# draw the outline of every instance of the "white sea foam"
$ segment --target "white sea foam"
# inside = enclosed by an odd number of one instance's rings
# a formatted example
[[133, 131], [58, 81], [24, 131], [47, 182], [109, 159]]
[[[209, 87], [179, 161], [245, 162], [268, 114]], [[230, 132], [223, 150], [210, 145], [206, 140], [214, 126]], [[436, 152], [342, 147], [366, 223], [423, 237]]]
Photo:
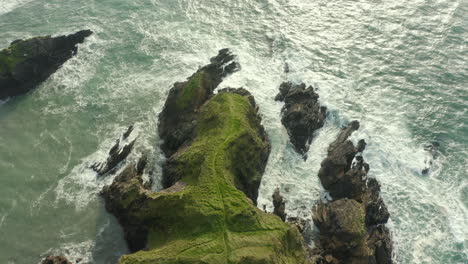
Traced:
[[[56, 198], [56, 204], [60, 201], [64, 201], [75, 206], [77, 210], [82, 210], [92, 201], [96, 199], [98, 194], [104, 186], [111, 184], [115, 175], [119, 173], [121, 169], [123, 169], [126, 162], [120, 165], [120, 170], [115, 172], [113, 175], [106, 175], [102, 177], [98, 177], [97, 173], [90, 168], [95, 162], [103, 162], [107, 159], [109, 150], [115, 143], [115, 139], [120, 137], [120, 135], [116, 135], [113, 139], [109, 138], [103, 141], [96, 152], [83, 159], [82, 162], [71, 170], [70, 174], [60, 180], [55, 188]], [[123, 141], [121, 141], [121, 146], [127, 144], [138, 137], [138, 127], [136, 126], [130, 137]], [[132, 152], [126, 160], [134, 160], [135, 158]], [[117, 132], [125, 131], [125, 128], [116, 129]]]
[[[91, 240], [81, 242], [77, 243], [66, 243], [62, 244], [59, 248], [55, 248], [47, 250], [47, 251], [42, 253], [41, 256], [45, 257], [49, 255], [56, 256], [64, 256], [73, 263], [77, 263], [84, 264], [89, 264], [93, 263], [92, 251], [95, 245], [95, 241]], [[39, 264], [42, 262], [40, 261], [37, 263]]]
[[0, 0], [0, 15], [10, 12], [20, 7], [33, 1], [35, 0]]

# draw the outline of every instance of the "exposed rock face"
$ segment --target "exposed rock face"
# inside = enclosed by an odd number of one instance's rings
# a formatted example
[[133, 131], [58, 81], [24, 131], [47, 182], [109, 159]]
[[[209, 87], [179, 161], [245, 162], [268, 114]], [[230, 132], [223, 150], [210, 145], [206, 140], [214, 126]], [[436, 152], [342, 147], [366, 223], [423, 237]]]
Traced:
[[0, 51], [0, 100], [25, 93], [32, 89], [44, 81], [60, 67], [65, 62], [77, 53], [77, 44], [83, 43], [84, 39], [93, 33], [89, 30], [84, 30], [73, 34], [65, 36], [53, 37], [49, 36], [41, 37], [37, 37], [25, 40], [16, 40], [7, 48]]
[[326, 117], [326, 107], [320, 106], [318, 100], [319, 96], [314, 91], [312, 85], [306, 88], [305, 84], [297, 85], [289, 82], [281, 83], [280, 89], [280, 93], [276, 96], [275, 100], [285, 102], [282, 112], [282, 122], [288, 131], [291, 142], [298, 153], [302, 154], [306, 159], [306, 154], [313, 137], [313, 133], [324, 125], [324, 121]]
[[325, 203], [321, 202], [314, 207], [313, 221], [320, 231], [319, 246], [320, 263], [333, 263], [392, 264], [392, 245], [390, 232], [384, 225], [388, 221], [389, 213], [380, 195], [380, 184], [374, 179], [368, 179], [367, 174], [369, 170], [369, 166], [358, 153], [365, 151], [366, 141], [360, 140], [357, 147], [347, 138], [360, 127], [358, 121], [354, 121], [341, 131], [336, 140], [329, 146], [327, 158], [322, 162], [319, 176], [324, 188], [328, 190], [334, 201]]
[[134, 217], [142, 205], [138, 206], [129, 207], [130, 203], [135, 203], [139, 201], [133, 201], [141, 196], [141, 200], [146, 199], [143, 195], [152, 193], [143, 182], [142, 175], [144, 168], [139, 167], [139, 171], [133, 164], [130, 164], [115, 178], [111, 186], [106, 186], [101, 193], [105, 199], [106, 210], [115, 215], [123, 227], [125, 238], [131, 251], [135, 252], [144, 248], [146, 244], [149, 225], [145, 225], [139, 217]]
[[63, 256], [48, 256], [40, 263], [43, 264], [72, 264], [68, 259]]
[[[204, 263], [209, 264], [234, 263], [309, 263], [304, 248], [302, 237], [296, 228], [283, 222], [277, 217], [259, 210], [246, 195], [251, 195], [251, 185], [260, 181], [270, 148], [259, 118], [253, 97], [245, 90], [241, 89], [236, 90], [228, 89], [210, 97], [204, 91], [211, 92], [215, 87], [207, 89], [205, 81], [192, 84], [175, 85], [168, 99], [175, 104], [190, 90], [193, 96], [183, 102], [186, 107], [174, 107], [166, 102], [166, 107], [159, 117], [165, 120], [160, 122], [162, 139], [166, 140], [171, 127], [175, 128], [183, 126], [177, 122], [190, 122], [193, 130], [181, 137], [169, 137], [177, 140], [166, 146], [165, 152], [170, 154], [165, 169], [171, 176], [172, 184], [160, 192], [150, 191], [142, 182], [140, 170], [132, 166], [127, 167], [115, 180], [111, 186], [104, 189], [102, 193], [106, 201], [106, 208], [115, 215], [124, 228], [126, 238], [132, 251], [137, 253], [123, 256], [118, 263]], [[212, 63], [220, 66], [219, 59], [212, 59]], [[181, 113], [187, 113], [191, 118], [183, 118]], [[231, 54], [224, 50], [219, 54]], [[213, 69], [211, 65], [201, 69]]]
[[[133, 130], [133, 125], [128, 127], [126, 131], [123, 135], [122, 138], [117, 140], [114, 146], [110, 149], [108, 159], [104, 162], [99, 162], [92, 165], [91, 168], [98, 173], [99, 177], [109, 172], [115, 168], [118, 164], [127, 158], [133, 148], [134, 142], [135, 144], [136, 139], [126, 143], [126, 141], [130, 135]], [[123, 146], [120, 144], [123, 143]]]
[[283, 196], [281, 196], [279, 188], [276, 188], [272, 196], [273, 200], [274, 209], [273, 213], [278, 216], [284, 221], [286, 220], [287, 215], [285, 212], [285, 202]]
[[[176, 83], [170, 91], [164, 107], [159, 116], [159, 135], [164, 141], [161, 147], [166, 156], [169, 157], [177, 151], [181, 146], [192, 138], [195, 125], [196, 112], [213, 93], [214, 89], [220, 84], [223, 78], [231, 74], [239, 69], [239, 65], [234, 61], [235, 57], [228, 49], [219, 50], [219, 54], [211, 59], [211, 63], [201, 68], [184, 82]], [[171, 184], [165, 184], [166, 187]]]
[[[362, 166], [351, 168], [353, 160], [358, 152], [358, 148], [355, 147], [351, 141], [347, 140], [350, 135], [359, 128], [359, 122], [353, 121], [339, 134], [337, 139], [329, 146], [328, 154], [325, 160], [321, 163], [321, 167], [318, 174], [324, 188], [329, 191], [331, 196], [335, 199], [346, 198], [355, 199], [361, 194], [365, 184], [361, 179], [367, 173], [361, 169], [363, 166], [367, 166], [362, 161]], [[365, 147], [365, 143], [361, 143], [361, 148]]]

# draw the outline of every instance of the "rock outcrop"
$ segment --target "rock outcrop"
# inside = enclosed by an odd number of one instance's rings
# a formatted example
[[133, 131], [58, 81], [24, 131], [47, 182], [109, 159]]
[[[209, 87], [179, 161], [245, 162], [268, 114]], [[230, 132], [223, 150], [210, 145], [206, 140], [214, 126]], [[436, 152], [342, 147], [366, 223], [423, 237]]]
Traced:
[[389, 217], [389, 213], [380, 195], [380, 186], [376, 180], [367, 178], [369, 167], [360, 154], [365, 149], [366, 143], [361, 139], [356, 147], [348, 138], [351, 134], [359, 128], [359, 122], [354, 121], [341, 131], [336, 140], [329, 146], [327, 158], [322, 162], [319, 177], [324, 187], [330, 194], [333, 200], [329, 202], [321, 202], [313, 208], [313, 220], [320, 232], [318, 243], [319, 247], [320, 263], [333, 263], [388, 264], [392, 263], [392, 245], [390, 232], [385, 226]]
[[281, 83], [279, 94], [276, 96], [275, 100], [285, 102], [282, 112], [282, 117], [281, 121], [287, 130], [292, 144], [297, 152], [305, 157], [313, 137], [313, 133], [324, 125], [324, 121], [326, 117], [326, 107], [320, 105], [318, 101], [319, 95], [314, 90], [312, 86], [306, 87], [304, 83], [297, 85], [289, 82]]
[[219, 50], [219, 54], [211, 59], [211, 63], [201, 68], [184, 82], [175, 83], [170, 91], [163, 109], [159, 116], [159, 135], [164, 141], [161, 147], [165, 155], [169, 157], [177, 151], [182, 145], [187, 143], [193, 136], [195, 126], [196, 112], [213, 93], [214, 89], [220, 84], [223, 78], [238, 70], [239, 66], [235, 59], [234, 55], [227, 49]]
[[40, 263], [43, 264], [72, 264], [66, 257], [62, 256], [48, 256]]
[[208, 264], [231, 263], [279, 263], [292, 264], [309, 263], [301, 235], [295, 226], [286, 224], [278, 217], [259, 210], [250, 199], [257, 198], [252, 187], [258, 187], [270, 149], [269, 142], [262, 126], [253, 97], [245, 89], [228, 89], [212, 95], [214, 89], [224, 76], [239, 67], [232, 60], [234, 56], [227, 50], [222, 50], [219, 55], [211, 60], [211, 64], [202, 68], [186, 82], [175, 84], [170, 93], [163, 111], [160, 115], [160, 134], [164, 142], [163, 149], [168, 158], [164, 169], [166, 189], [154, 193], [143, 182], [140, 169], [133, 165], [128, 166], [102, 193], [105, 200], [107, 210], [115, 215], [123, 227], [126, 238], [133, 253], [122, 257], [118, 263], [201, 263]]
[[[286, 221], [287, 214], [286, 214], [285, 210], [285, 206], [286, 202], [285, 202], [283, 197], [280, 193], [280, 192], [279, 188], [276, 188], [272, 196], [273, 201], [274, 209], [273, 213], [282, 219], [282, 221]], [[300, 227], [299, 230], [301, 230]]]
[[119, 163], [126, 159], [132, 150], [136, 139], [129, 141], [128, 142], [128, 138], [133, 130], [133, 125], [130, 125], [124, 133], [121, 139], [118, 139], [114, 145], [110, 150], [108, 154], [108, 157], [105, 162], [99, 162], [95, 163], [90, 167], [100, 176], [101, 176], [109, 172], [114, 170]]
[[77, 53], [77, 44], [83, 43], [84, 39], [93, 33], [89, 30], [84, 30], [73, 34], [65, 36], [51, 37], [52, 36], [37, 37], [25, 40], [17, 40], [11, 43], [9, 47], [0, 51], [0, 99], [4, 99], [25, 93], [34, 88], [49, 77], [52, 74], [65, 62]]

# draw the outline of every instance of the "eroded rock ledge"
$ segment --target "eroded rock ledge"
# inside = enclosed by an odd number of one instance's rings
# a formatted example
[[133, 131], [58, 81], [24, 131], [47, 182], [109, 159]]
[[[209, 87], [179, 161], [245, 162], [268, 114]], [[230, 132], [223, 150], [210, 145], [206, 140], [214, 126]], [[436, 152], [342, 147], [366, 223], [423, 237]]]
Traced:
[[380, 195], [380, 185], [374, 178], [367, 179], [369, 166], [359, 153], [364, 151], [366, 144], [362, 139], [356, 147], [348, 138], [351, 134], [359, 128], [359, 122], [354, 121], [341, 131], [336, 140], [329, 146], [327, 158], [322, 162], [319, 177], [324, 187], [331, 195], [333, 201], [318, 203], [313, 210], [313, 221], [320, 231], [319, 244], [319, 257], [317, 263], [333, 263], [388, 264], [392, 263], [392, 244], [390, 232], [385, 225], [389, 217], [389, 213]]
[[318, 101], [319, 95], [314, 90], [313, 86], [306, 87], [306, 84], [294, 84], [290, 82], [285, 82], [281, 84], [279, 93], [274, 100], [279, 101], [284, 101], [285, 104], [282, 110], [282, 123], [286, 128], [289, 134], [290, 140], [293, 145], [295, 150], [306, 158], [306, 154], [313, 137], [313, 133], [324, 125], [324, 121], [326, 117], [326, 107], [320, 105]]
[[25, 93], [34, 88], [49, 77], [52, 74], [65, 62], [77, 53], [77, 44], [83, 43], [84, 39], [92, 34], [92, 30], [84, 30], [66, 36], [50, 37], [52, 36], [37, 37], [25, 40], [16, 40], [7, 48], [0, 51], [0, 99], [4, 99]]
[[123, 227], [130, 249], [135, 253], [121, 257], [118, 263], [205, 263], [209, 264], [232, 263], [276, 263], [293, 264], [310, 263], [301, 236], [296, 227], [286, 224], [277, 216], [263, 212], [254, 205], [260, 180], [270, 151], [269, 141], [261, 125], [254, 98], [245, 89], [226, 89], [213, 96], [213, 91], [223, 78], [238, 67], [229, 50], [221, 50], [217, 57], [183, 83], [176, 83], [169, 94], [164, 110], [160, 115], [160, 135], [165, 142], [162, 147], [168, 158], [164, 171], [166, 189], [154, 193], [144, 184], [141, 175], [143, 170], [131, 164], [114, 180], [113, 184], [103, 190], [107, 210], [115, 215]]

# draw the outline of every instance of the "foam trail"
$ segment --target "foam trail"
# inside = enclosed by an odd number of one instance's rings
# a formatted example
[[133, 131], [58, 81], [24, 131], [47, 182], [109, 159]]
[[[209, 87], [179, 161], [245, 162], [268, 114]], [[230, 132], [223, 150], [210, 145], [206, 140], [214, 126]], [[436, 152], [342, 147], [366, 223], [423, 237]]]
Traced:
[[0, 15], [2, 15], [12, 11], [25, 5], [35, 0], [0, 0]]

